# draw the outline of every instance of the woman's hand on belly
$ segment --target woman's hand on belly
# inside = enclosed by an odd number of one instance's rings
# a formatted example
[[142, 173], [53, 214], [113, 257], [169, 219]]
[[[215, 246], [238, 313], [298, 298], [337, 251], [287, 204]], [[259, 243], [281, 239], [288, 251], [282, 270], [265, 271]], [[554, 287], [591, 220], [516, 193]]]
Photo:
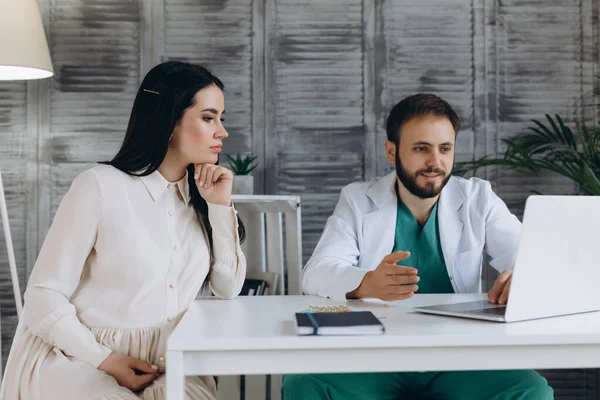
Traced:
[[146, 387], [155, 379], [159, 376], [158, 367], [137, 359], [124, 355], [115, 353], [111, 353], [97, 368], [113, 377], [119, 384], [135, 392], [140, 390]]

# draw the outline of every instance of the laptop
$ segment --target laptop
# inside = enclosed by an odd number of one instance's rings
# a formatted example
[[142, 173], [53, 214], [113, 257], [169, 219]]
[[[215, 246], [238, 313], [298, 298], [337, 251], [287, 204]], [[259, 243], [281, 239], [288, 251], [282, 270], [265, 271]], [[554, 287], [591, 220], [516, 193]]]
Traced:
[[501, 322], [509, 322], [535, 319], [600, 310], [600, 196], [549, 196], [534, 195], [528, 197], [525, 207], [521, 235], [514, 267], [509, 299], [506, 305], [496, 305], [483, 301], [415, 307], [415, 311], [423, 313], [478, 319]]

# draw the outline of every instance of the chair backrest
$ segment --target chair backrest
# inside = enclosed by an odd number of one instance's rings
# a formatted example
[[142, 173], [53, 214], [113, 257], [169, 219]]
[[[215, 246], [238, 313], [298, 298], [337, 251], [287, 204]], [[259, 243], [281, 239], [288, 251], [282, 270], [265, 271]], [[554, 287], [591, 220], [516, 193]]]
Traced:
[[284, 294], [297, 295], [301, 294], [302, 244], [301, 206], [300, 196], [240, 195], [233, 195], [232, 199], [239, 214], [246, 228], [246, 240], [243, 246], [248, 265], [247, 278], [255, 277], [261, 279], [261, 273], [273, 273], [279, 281], [270, 288], [269, 294]]

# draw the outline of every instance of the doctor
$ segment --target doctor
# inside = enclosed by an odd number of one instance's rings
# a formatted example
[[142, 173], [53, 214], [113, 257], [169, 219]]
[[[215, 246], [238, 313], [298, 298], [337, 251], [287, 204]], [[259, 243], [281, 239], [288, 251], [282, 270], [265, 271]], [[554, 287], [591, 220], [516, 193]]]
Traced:
[[[502, 304], [507, 302], [521, 226], [519, 221], [492, 190], [489, 182], [476, 178], [466, 179], [450, 176], [454, 162], [455, 140], [460, 127], [459, 118], [447, 102], [432, 94], [417, 94], [401, 100], [391, 111], [387, 120], [386, 158], [395, 168], [394, 172], [379, 179], [349, 185], [343, 189], [334, 213], [328, 220], [321, 238], [303, 273], [302, 284], [304, 293], [337, 299], [376, 298], [388, 301], [409, 299], [416, 293], [480, 293], [482, 257], [484, 252], [491, 257], [491, 265], [501, 273], [487, 296], [491, 302]], [[411, 399], [415, 396], [428, 399], [467, 400], [540, 400], [553, 399], [553, 391], [542, 376], [531, 370], [513, 371], [464, 371], [440, 372], [290, 375], [283, 378], [282, 396], [284, 400]], [[411, 360], [397, 360], [405, 364]]]

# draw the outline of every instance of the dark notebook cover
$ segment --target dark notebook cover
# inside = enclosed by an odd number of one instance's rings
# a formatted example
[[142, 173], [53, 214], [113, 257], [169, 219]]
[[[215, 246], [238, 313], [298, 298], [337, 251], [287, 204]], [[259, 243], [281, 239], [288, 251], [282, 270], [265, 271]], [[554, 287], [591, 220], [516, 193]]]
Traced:
[[352, 334], [353, 328], [361, 330], [366, 327], [372, 327], [374, 333], [385, 331], [383, 325], [371, 311], [352, 311], [350, 312], [326, 313], [310, 313], [316, 324], [316, 328], [307, 313], [297, 313], [295, 314], [298, 331], [302, 331], [308, 333], [309, 329], [312, 334], [323, 334], [328, 331], [328, 334], [342, 333]]
[[268, 287], [268, 283], [266, 281], [257, 279], [245, 279], [243, 286], [241, 290], [240, 295], [264, 295], [266, 287]]

